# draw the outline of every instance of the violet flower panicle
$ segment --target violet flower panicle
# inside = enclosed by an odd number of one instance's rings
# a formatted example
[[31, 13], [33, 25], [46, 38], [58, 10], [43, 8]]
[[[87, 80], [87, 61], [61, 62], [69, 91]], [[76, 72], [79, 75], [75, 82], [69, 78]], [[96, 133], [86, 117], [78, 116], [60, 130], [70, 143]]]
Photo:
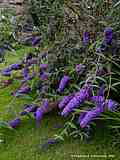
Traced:
[[22, 116], [26, 115], [31, 112], [36, 112], [36, 111], [38, 107], [34, 105], [30, 104], [32, 105], [26, 105], [24, 109], [20, 114]]
[[14, 128], [15, 128], [21, 124], [21, 119], [19, 118], [17, 118], [13, 120], [8, 122], [11, 127]]
[[11, 76], [11, 72], [9, 72], [3, 71], [2, 74], [2, 76], [6, 76], [10, 77]]
[[26, 66], [24, 69], [23, 67], [22, 74], [25, 79], [27, 77], [29, 73], [29, 70]]
[[15, 63], [17, 64], [12, 64], [9, 66], [11, 69], [12, 70], [18, 70], [22, 68], [22, 66], [23, 65], [19, 64]]
[[49, 74], [46, 72], [40, 72], [39, 76], [42, 81], [44, 81], [48, 80]]
[[65, 88], [69, 82], [70, 81], [70, 77], [66, 75], [64, 75], [59, 84], [59, 86], [57, 90], [59, 93], [63, 92]]
[[105, 27], [104, 34], [104, 40], [106, 43], [106, 44], [110, 45], [112, 43], [113, 35], [113, 29], [111, 27], [107, 27], [106, 29]]
[[93, 119], [94, 121], [94, 117], [95, 118], [101, 115], [101, 114], [104, 110], [103, 106], [104, 108], [104, 104], [102, 103], [100, 104], [96, 107], [87, 112], [86, 111], [86, 115], [85, 113], [80, 119], [79, 117], [80, 126], [81, 128], [85, 128]]
[[2, 75], [5, 76], [11, 76], [11, 70], [12, 72], [11, 68], [7, 67], [9, 68], [5, 68], [2, 72]]
[[58, 105], [59, 109], [60, 109], [64, 108], [73, 97], [74, 95], [72, 93], [71, 95], [65, 96], [63, 98], [59, 103]]
[[47, 69], [48, 68], [48, 64], [40, 64], [40, 69]]
[[23, 85], [23, 86], [19, 88], [16, 92], [12, 93], [12, 95], [16, 97], [17, 96], [19, 96], [19, 94], [26, 94], [30, 92], [31, 90], [31, 88], [27, 85]]
[[71, 112], [77, 107], [81, 104], [86, 100], [87, 100], [91, 97], [92, 91], [90, 85], [87, 85], [83, 86], [83, 87], [79, 92], [78, 91], [66, 106], [63, 110], [61, 114], [62, 116], [66, 116]]
[[83, 33], [83, 38], [82, 36], [83, 40], [83, 44], [85, 45], [88, 45], [90, 41], [90, 33], [86, 31]]
[[86, 66], [82, 64], [77, 64], [75, 68], [75, 71], [78, 73], [76, 74], [81, 74], [85, 69]]
[[39, 45], [40, 41], [41, 41], [41, 37], [33, 37], [32, 42], [32, 46], [34, 46], [34, 47], [38, 45]]
[[91, 101], [97, 104], [100, 103], [104, 103], [105, 99], [105, 97], [101, 96], [94, 96], [90, 98], [90, 102]]
[[50, 107], [48, 105], [49, 103], [47, 99], [46, 98], [43, 102], [42, 106], [38, 108], [36, 112], [34, 114], [36, 120], [37, 126], [39, 126], [45, 112], [47, 108], [48, 107]]
[[117, 102], [111, 99], [109, 99], [105, 101], [105, 105], [106, 103], [105, 108], [106, 109], [110, 111], [116, 111], [118, 104]]

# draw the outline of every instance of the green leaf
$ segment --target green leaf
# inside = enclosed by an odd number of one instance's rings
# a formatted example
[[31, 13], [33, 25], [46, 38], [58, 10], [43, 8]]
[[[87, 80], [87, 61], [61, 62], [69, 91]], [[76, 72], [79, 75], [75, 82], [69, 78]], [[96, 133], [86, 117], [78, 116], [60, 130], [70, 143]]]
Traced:
[[4, 121], [0, 121], [0, 128], [11, 129], [12, 131], [13, 128], [9, 126], [9, 124], [8, 123]]

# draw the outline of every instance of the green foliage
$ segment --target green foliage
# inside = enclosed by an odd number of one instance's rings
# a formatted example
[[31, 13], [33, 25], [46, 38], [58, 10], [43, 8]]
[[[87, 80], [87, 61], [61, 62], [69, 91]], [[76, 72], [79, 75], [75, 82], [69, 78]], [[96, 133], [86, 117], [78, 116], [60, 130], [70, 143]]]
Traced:
[[14, 23], [13, 20], [15, 15], [15, 11], [10, 9], [0, 9], [0, 43], [4, 43], [4, 41], [9, 41], [13, 39], [13, 35], [12, 35], [14, 31], [15, 24], [12, 23]]
[[43, 38], [47, 37], [45, 36], [50, 36], [51, 40], [53, 37], [53, 39], [55, 38], [55, 34], [60, 32], [62, 28], [63, 22], [63, 2], [65, 1], [61, 0], [31, 0], [30, 3], [31, 4], [30, 7], [30, 12], [33, 18], [35, 26], [39, 26], [40, 32], [44, 35]]

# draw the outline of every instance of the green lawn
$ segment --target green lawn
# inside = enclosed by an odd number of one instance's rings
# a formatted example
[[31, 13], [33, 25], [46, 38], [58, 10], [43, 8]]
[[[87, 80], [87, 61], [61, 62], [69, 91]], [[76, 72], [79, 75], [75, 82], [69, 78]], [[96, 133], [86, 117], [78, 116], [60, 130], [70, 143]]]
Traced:
[[[73, 159], [88, 160], [105, 160], [103, 159], [111, 160], [109, 159], [120, 160], [119, 155], [120, 157], [119, 151], [112, 147], [111, 142], [111, 137], [110, 132], [106, 128], [101, 125], [98, 126], [96, 130], [93, 140], [89, 142], [82, 142], [78, 139], [75, 140], [71, 139], [67, 139], [63, 144], [59, 144], [57, 145], [45, 152], [40, 151], [40, 145], [43, 141], [46, 138], [50, 137], [55, 134], [56, 134], [57, 130], [54, 127], [55, 124], [63, 124], [64, 122], [63, 118], [62, 118], [55, 113], [51, 113], [47, 115], [46, 115], [43, 120], [41, 124], [40, 128], [36, 128], [35, 121], [26, 117], [22, 119], [22, 124], [14, 131], [4, 131], [5, 135], [5, 141], [2, 143], [0, 143], [0, 160], [68, 160]], [[18, 99], [9, 106], [8, 106], [12, 99], [11, 93], [12, 89], [16, 88], [17, 84], [16, 82], [15, 84], [8, 87], [0, 90], [0, 120], [8, 120], [14, 118], [19, 110], [21, 110], [22, 105], [26, 103], [28, 102], [23, 99]], [[29, 48], [25, 49], [19, 49], [16, 54], [17, 55], [11, 54], [6, 56], [8, 61], [6, 65], [19, 61], [19, 59], [23, 57], [23, 54], [28, 52], [30, 49]], [[91, 157], [81, 157], [84, 156], [88, 156], [86, 155], [93, 156], [91, 155], [102, 156], [97, 158]], [[105, 157], [101, 157], [105, 155], [113, 155], [114, 157], [115, 158]], [[73, 158], [72, 155], [77, 155], [82, 156], [79, 158]], [[1, 64], [0, 69], [2, 69], [5, 65]]]

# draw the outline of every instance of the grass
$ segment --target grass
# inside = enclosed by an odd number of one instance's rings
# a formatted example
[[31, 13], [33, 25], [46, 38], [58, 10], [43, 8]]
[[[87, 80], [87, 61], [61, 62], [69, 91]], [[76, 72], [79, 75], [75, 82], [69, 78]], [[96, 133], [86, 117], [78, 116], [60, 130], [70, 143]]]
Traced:
[[[68, 160], [73, 159], [88, 160], [101, 160], [105, 159], [109, 160], [113, 159], [115, 160], [119, 160], [119, 151], [115, 148], [111, 146], [111, 138], [110, 131], [104, 127], [105, 126], [100, 124], [97, 128], [96, 128], [94, 136], [92, 141], [86, 142], [81, 142], [80, 139], [72, 140], [74, 139], [66, 139], [64, 143], [63, 144], [59, 144], [48, 150], [48, 151], [44, 152], [40, 150], [40, 144], [45, 140], [43, 139], [48, 138], [57, 133], [57, 129], [53, 126], [56, 124], [63, 124], [64, 122], [63, 118], [62, 118], [55, 113], [54, 112], [45, 116], [41, 124], [40, 128], [36, 128], [35, 122], [34, 119], [30, 119], [27, 117], [23, 118], [22, 121], [23, 122], [20, 127], [19, 127], [14, 131], [8, 131], [4, 130], [4, 142], [0, 144], [0, 160]], [[29, 102], [29, 100], [22, 99], [18, 99], [15, 101], [8, 107], [8, 106], [12, 99], [11, 92], [12, 90], [16, 88], [18, 84], [16, 82], [15, 84], [8, 87], [4, 89], [0, 89], [0, 119], [3, 120], [8, 120], [14, 118], [23, 105], [24, 104]], [[9, 61], [5, 64], [0, 64], [0, 69], [1, 69], [9, 64], [19, 61], [23, 56], [23, 55], [31, 50], [30, 48], [24, 48], [18, 50], [15, 55], [9, 53], [7, 56], [7, 61]], [[89, 155], [89, 156], [94, 155], [99, 156], [95, 158], [93, 157], [89, 157], [72, 158], [72, 155], [86, 156]], [[114, 158], [107, 156], [108, 155], [112, 155], [115, 157]], [[108, 157], [101, 157], [105, 155]], [[10, 109], [8, 108], [10, 107], [12, 108]]]

